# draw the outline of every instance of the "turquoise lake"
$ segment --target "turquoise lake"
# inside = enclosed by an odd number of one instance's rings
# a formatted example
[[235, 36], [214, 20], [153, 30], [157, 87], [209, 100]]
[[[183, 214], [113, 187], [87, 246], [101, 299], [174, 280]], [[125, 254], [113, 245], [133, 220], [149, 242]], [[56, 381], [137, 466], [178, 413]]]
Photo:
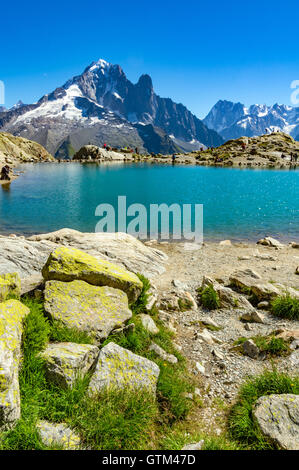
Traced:
[[94, 232], [98, 219], [95, 215], [95, 208], [102, 203], [108, 203], [116, 206], [118, 195], [127, 196], [127, 204], [140, 203], [149, 208], [149, 204], [203, 204], [204, 226], [204, 239], [256, 240], [264, 235], [271, 235], [285, 241], [299, 240], [299, 170], [259, 170], [203, 167], [197, 166], [171, 166], [123, 164], [104, 165], [69, 163], [71, 164], [47, 164], [25, 165], [18, 169], [24, 173], [8, 187], [0, 187], [0, 206], [1, 210], [0, 233], [32, 234], [52, 231], [65, 227], [73, 228], [81, 231]]

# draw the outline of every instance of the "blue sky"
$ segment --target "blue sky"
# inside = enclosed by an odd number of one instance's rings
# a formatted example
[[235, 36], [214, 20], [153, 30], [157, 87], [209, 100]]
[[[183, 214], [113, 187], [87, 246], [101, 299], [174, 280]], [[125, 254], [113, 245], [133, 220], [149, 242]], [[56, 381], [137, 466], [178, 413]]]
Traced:
[[80, 1], [52, 0], [51, 2], [19, 1], [2, 3], [0, 11], [1, 32], [0, 79], [5, 82], [6, 106], [11, 106], [20, 99], [27, 103], [35, 102], [44, 94], [51, 91], [74, 75], [80, 74], [89, 63], [100, 58], [120, 64], [131, 81], [136, 82], [142, 73], [149, 73], [153, 80], [155, 91], [162, 96], [184, 104], [199, 117], [204, 117], [212, 106], [220, 99], [240, 101], [246, 104], [261, 103], [272, 104], [276, 102], [290, 104], [291, 82], [299, 79], [299, 54], [298, 33], [299, 1], [253, 0], [249, 2], [234, 1], [166, 0], [137, 1], [133, 0], [95, 1], [86, 0]]

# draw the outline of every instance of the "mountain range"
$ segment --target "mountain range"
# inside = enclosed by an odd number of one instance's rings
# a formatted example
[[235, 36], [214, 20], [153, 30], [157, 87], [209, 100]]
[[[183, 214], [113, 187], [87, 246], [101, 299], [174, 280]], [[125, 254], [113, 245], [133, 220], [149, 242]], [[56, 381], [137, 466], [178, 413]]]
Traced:
[[241, 103], [234, 103], [230, 101], [219, 100], [203, 120], [204, 124], [208, 127], [216, 131], [226, 140], [234, 139], [243, 136], [252, 137], [275, 131], [280, 131], [289, 134], [297, 140], [299, 137], [299, 108], [295, 107], [277, 104], [270, 106], [257, 104], [247, 107]]
[[42, 97], [37, 103], [26, 105], [20, 102], [9, 110], [0, 109], [0, 130], [33, 140], [43, 145], [49, 152], [58, 157], [69, 157], [84, 144], [102, 145], [106, 142], [114, 147], [138, 147], [139, 152], [168, 153], [195, 150], [203, 146], [219, 146], [225, 141], [216, 131], [210, 129], [182, 104], [178, 104], [167, 98], [161, 98], [154, 91], [150, 75], [142, 75], [136, 84], [129, 81], [119, 65], [113, 65], [101, 59], [87, 67], [82, 74], [74, 77], [66, 82], [62, 87], [56, 88], [53, 92]]

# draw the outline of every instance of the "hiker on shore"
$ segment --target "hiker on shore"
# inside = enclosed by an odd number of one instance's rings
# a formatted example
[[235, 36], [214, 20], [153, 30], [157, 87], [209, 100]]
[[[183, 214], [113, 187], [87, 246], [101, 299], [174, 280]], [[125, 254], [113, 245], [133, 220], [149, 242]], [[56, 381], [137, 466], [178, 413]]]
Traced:
[[172, 163], [176, 163], [175, 162], [176, 155], [174, 153], [172, 156]]

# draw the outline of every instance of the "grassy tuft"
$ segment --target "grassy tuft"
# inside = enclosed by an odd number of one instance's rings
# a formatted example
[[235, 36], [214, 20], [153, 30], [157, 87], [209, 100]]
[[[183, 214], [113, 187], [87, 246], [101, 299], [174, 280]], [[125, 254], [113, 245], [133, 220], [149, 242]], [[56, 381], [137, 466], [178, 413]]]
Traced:
[[293, 320], [299, 320], [299, 299], [294, 298], [287, 294], [288, 295], [279, 296], [274, 299], [271, 303], [271, 310], [273, 314], [279, 317], [285, 318]]
[[242, 446], [253, 449], [274, 449], [273, 444], [268, 441], [262, 434], [254, 420], [252, 414], [254, 403], [262, 396], [274, 394], [299, 394], [299, 377], [292, 378], [286, 374], [275, 371], [266, 371], [259, 376], [248, 379], [241, 388], [238, 397], [237, 401], [230, 412], [228, 425], [231, 436]]
[[216, 292], [212, 286], [209, 286], [205, 288], [200, 292], [200, 296], [201, 302], [204, 308], [206, 308], [210, 310], [216, 309], [220, 307], [220, 301], [218, 293]]

